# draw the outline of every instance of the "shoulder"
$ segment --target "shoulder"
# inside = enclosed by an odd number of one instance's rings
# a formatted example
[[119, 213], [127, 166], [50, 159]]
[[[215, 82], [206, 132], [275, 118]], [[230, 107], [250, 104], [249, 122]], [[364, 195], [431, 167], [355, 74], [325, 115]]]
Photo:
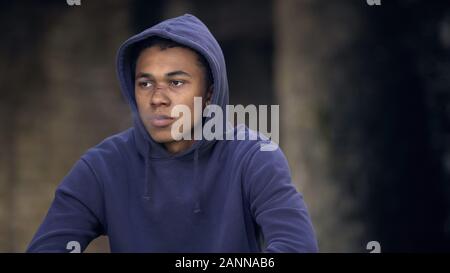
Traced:
[[81, 158], [89, 164], [97, 164], [100, 162], [104, 162], [119, 161], [123, 160], [123, 157], [129, 156], [136, 151], [136, 147], [134, 144], [134, 136], [133, 138], [134, 131], [133, 127], [116, 134], [108, 137], [101, 141], [100, 143], [86, 151]]
[[[232, 139], [225, 141], [227, 149], [231, 149], [231, 154], [245, 164], [249, 164], [255, 161], [267, 160], [271, 162], [273, 160], [287, 162], [283, 152], [276, 142], [274, 142], [269, 139], [263, 134], [257, 131], [251, 129], [244, 125], [240, 124], [234, 128]], [[227, 138], [227, 139], [231, 139], [231, 133]]]
[[257, 196], [264, 189], [276, 189], [287, 186], [291, 188], [291, 173], [287, 159], [278, 144], [271, 142], [268, 138], [261, 134], [244, 126], [235, 129], [235, 136], [241, 135], [241, 138], [236, 138], [228, 143], [230, 151], [232, 155], [232, 161], [237, 162], [240, 166], [243, 189], [249, 201], [252, 196]]

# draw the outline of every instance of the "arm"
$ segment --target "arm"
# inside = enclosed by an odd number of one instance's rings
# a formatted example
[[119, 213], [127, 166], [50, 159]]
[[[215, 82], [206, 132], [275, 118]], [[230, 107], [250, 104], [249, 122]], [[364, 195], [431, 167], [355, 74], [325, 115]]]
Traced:
[[255, 150], [253, 146], [249, 159], [245, 173], [245, 182], [248, 186], [248, 196], [250, 203], [251, 211], [256, 222], [261, 228], [266, 244], [265, 252], [317, 252], [318, 248], [315, 235], [307, 209], [301, 194], [297, 192], [291, 181], [291, 177], [287, 161], [284, 155], [280, 149], [273, 151], [260, 151], [258, 144]]
[[92, 240], [105, 233], [101, 220], [103, 216], [103, 194], [100, 186], [94, 174], [88, 164], [84, 159], [80, 159], [75, 165], [56, 190], [55, 197], [45, 218], [28, 247], [27, 252], [70, 252], [71, 248], [67, 246], [69, 242], [74, 241], [80, 245], [80, 250], [83, 251]]

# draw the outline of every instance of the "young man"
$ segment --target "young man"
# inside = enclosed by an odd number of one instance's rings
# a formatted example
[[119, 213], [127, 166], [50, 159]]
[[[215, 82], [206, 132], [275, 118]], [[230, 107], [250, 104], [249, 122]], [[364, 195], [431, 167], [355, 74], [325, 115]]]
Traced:
[[[228, 85], [224, 59], [220, 46], [204, 24], [194, 16], [188, 14], [162, 22], [127, 40], [118, 51], [117, 69], [122, 91], [132, 109], [134, 124], [132, 128], [109, 138], [85, 153], [58, 187], [54, 200], [47, 215], [28, 248], [28, 252], [66, 252], [77, 244], [82, 252], [91, 240], [101, 235], [108, 235], [111, 252], [317, 252], [317, 243], [307, 210], [301, 196], [292, 184], [287, 161], [280, 149], [272, 151], [261, 151], [261, 144], [266, 140], [248, 140], [255, 132], [243, 126], [233, 129], [234, 134], [246, 134], [247, 140], [175, 140], [170, 130], [177, 119], [170, 113], [176, 105], [185, 105], [194, 113], [194, 97], [202, 97], [203, 105], [214, 104], [224, 109], [228, 101]], [[189, 117], [192, 122], [191, 130], [202, 124], [202, 117], [193, 114]]]

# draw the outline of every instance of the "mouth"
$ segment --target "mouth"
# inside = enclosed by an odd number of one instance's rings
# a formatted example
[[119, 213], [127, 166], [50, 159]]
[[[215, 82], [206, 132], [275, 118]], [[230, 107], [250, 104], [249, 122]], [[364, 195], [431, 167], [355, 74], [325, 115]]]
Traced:
[[160, 127], [158, 128], [166, 127], [172, 123], [175, 119], [175, 118], [165, 115], [153, 115], [149, 118], [150, 124], [154, 127]]

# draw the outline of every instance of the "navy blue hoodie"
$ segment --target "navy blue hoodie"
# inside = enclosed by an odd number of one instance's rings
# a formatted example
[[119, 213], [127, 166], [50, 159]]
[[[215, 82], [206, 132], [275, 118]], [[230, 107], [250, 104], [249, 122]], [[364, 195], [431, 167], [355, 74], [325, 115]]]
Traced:
[[273, 151], [261, 151], [261, 144], [267, 139], [248, 140], [255, 132], [242, 125], [232, 129], [236, 139], [238, 134], [244, 134], [247, 140], [197, 140], [189, 149], [173, 156], [160, 144], [152, 140], [139, 117], [134, 96], [134, 74], [133, 67], [136, 44], [145, 39], [155, 36], [170, 39], [193, 49], [204, 56], [209, 64], [213, 76], [214, 90], [211, 103], [224, 108], [228, 101], [228, 84], [224, 58], [220, 46], [204, 24], [194, 16], [187, 14], [182, 16], [164, 21], [128, 39], [119, 49], [117, 60], [117, 70], [123, 94], [129, 103], [133, 114], [133, 127], [106, 139], [86, 152], [78, 161], [57, 188], [53, 202], [44, 220], [28, 247], [28, 252], [68, 252], [68, 242], [75, 241], [84, 250], [93, 239], [101, 235], [108, 235], [111, 252], [317, 252], [317, 243], [307, 210], [302, 197], [293, 186], [287, 161], [280, 148]]

